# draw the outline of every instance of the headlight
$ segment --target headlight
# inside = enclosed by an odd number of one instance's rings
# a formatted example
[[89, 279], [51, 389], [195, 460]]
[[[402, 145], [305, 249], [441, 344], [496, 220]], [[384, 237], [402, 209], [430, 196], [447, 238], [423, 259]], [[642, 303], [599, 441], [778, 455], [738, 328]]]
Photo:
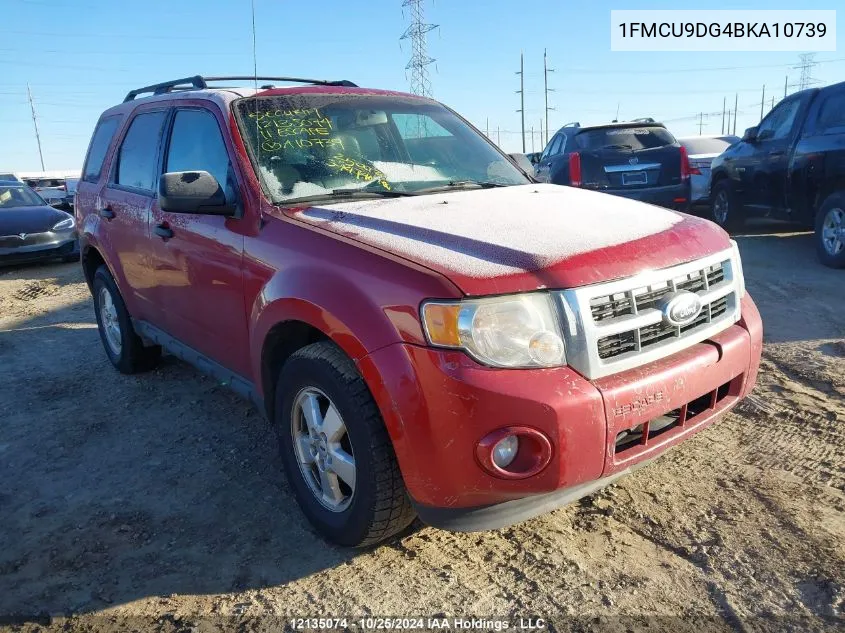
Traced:
[[69, 217], [60, 221], [52, 227], [52, 231], [57, 231], [68, 230], [73, 228], [75, 224], [73, 217]]
[[738, 244], [735, 240], [730, 239], [733, 253], [732, 261], [733, 259], [734, 273], [736, 278], [738, 294], [739, 298], [744, 297], [746, 293], [743, 270], [742, 269], [742, 264]]
[[514, 368], [553, 367], [565, 364], [564, 346], [555, 310], [550, 295], [537, 293], [458, 301], [434, 301], [424, 303], [421, 310], [422, 320], [427, 339], [433, 346], [463, 349], [481, 363], [497, 367]]

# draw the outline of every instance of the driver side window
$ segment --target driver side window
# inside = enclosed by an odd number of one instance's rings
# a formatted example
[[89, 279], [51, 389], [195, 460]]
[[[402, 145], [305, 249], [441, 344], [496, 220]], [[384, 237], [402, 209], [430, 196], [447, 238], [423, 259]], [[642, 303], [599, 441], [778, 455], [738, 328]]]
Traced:
[[784, 139], [788, 137], [792, 129], [800, 104], [800, 100], [794, 99], [788, 102], [782, 103], [775, 108], [762, 122], [758, 128], [757, 137], [760, 141]]

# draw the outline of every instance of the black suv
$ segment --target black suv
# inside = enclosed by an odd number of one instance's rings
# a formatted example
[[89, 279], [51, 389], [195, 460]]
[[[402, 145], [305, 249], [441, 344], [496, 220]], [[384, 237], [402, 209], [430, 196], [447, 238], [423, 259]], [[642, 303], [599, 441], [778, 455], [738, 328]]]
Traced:
[[758, 216], [774, 217], [801, 223], [816, 230], [817, 252], [823, 264], [836, 268], [845, 268], [845, 83], [802, 91], [783, 99], [757, 126], [747, 129], [740, 143], [732, 145], [712, 163], [711, 219], [727, 229], [739, 229], [747, 217]]
[[567, 124], [552, 137], [542, 154], [536, 170], [536, 177], [543, 182], [587, 188], [683, 211], [688, 209], [690, 196], [689, 162], [686, 151], [664, 125], [649, 118], [629, 122], [583, 127], [578, 123]]

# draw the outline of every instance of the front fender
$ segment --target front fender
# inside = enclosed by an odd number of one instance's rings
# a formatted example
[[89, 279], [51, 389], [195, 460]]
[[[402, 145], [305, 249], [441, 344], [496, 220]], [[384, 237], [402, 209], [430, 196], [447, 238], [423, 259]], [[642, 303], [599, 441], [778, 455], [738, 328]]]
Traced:
[[349, 278], [340, 276], [329, 270], [316, 270], [310, 267], [296, 267], [278, 271], [265, 285], [252, 304], [250, 311], [250, 344], [253, 375], [257, 378], [261, 376], [262, 347], [269, 332], [276, 324], [288, 321], [301, 321], [321, 331], [340, 347], [349, 357], [356, 361], [371, 352], [401, 339], [387, 312], [374, 298], [377, 293], [365, 291]]

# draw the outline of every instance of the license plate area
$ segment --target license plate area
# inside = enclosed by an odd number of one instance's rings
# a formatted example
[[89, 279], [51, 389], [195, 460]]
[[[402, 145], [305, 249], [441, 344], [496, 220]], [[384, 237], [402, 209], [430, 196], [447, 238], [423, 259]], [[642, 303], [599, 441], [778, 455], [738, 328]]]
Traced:
[[635, 185], [648, 184], [648, 174], [644, 171], [638, 171], [636, 172], [626, 172], [622, 173], [622, 185]]

